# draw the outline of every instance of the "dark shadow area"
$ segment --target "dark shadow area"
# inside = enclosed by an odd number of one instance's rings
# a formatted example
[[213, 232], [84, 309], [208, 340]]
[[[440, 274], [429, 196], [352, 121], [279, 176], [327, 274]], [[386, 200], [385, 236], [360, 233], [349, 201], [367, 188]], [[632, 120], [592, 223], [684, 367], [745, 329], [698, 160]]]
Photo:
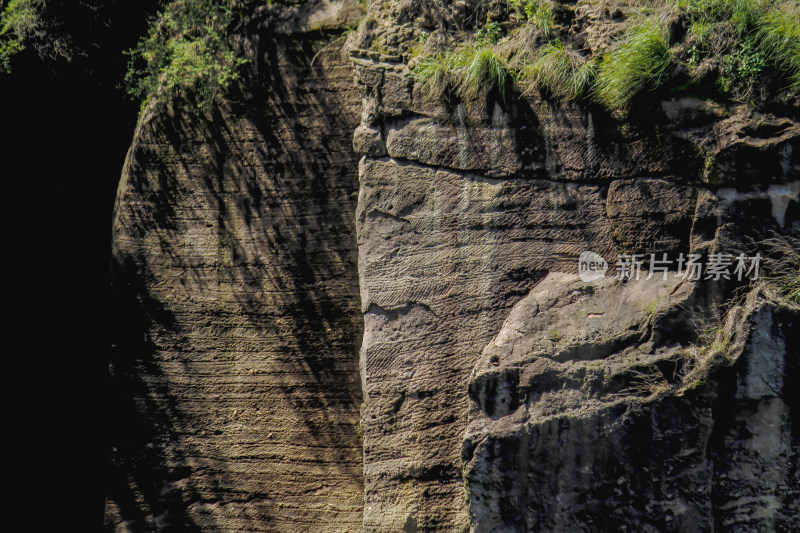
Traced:
[[[23, 327], [31, 328], [31, 343], [17, 353], [22, 373], [9, 373], [15, 380], [35, 372], [35, 409], [24, 421], [37, 429], [23, 441], [45, 464], [35, 484], [46, 483], [46, 500], [36, 504], [39, 513], [29, 527], [50, 530], [98, 531], [102, 526], [106, 411], [102, 400], [107, 358], [108, 332], [113, 320], [109, 313], [109, 254], [111, 212], [119, 174], [135, 126], [138, 104], [129, 101], [120, 88], [126, 63], [121, 51], [134, 45], [145, 27], [146, 14], [152, 2], [104, 2], [99, 12], [92, 9], [97, 2], [48, 2], [54, 15], [58, 11], [60, 32], [71, 35], [83, 52], [69, 63], [61, 58], [40, 57], [34, 44], [13, 58], [11, 74], [0, 74], [0, 129], [4, 136], [1, 151], [6, 202], [21, 207], [16, 210], [12, 241], [21, 241], [10, 255], [18, 260], [14, 270], [24, 274], [12, 284], [20, 297], [12, 313]], [[53, 520], [53, 528], [42, 525]]]

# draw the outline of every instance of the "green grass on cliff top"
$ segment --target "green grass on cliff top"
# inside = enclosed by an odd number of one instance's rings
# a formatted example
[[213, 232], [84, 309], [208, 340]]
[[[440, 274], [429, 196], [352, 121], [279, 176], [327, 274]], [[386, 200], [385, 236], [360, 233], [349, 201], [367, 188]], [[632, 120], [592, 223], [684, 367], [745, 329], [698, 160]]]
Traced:
[[[739, 101], [752, 103], [769, 81], [780, 90], [800, 91], [800, 3], [796, 0], [669, 0], [645, 2], [643, 7], [626, 13], [627, 18], [618, 26], [624, 28], [610, 46], [596, 54], [572, 48], [564, 39], [569, 37], [566, 27], [557, 27], [554, 11], [558, 5], [545, 0], [513, 0], [509, 3], [516, 12], [511, 19], [537, 28], [539, 45], [533, 53], [504, 55], [500, 50], [512, 36], [490, 42], [478, 39], [479, 46], [468, 41], [448, 51], [435, 51], [419, 60], [414, 70], [415, 77], [429, 93], [443, 94], [446, 87], [471, 87], [470, 91], [457, 91], [464, 97], [478, 94], [476, 83], [482, 82], [502, 90], [500, 71], [504, 71], [524, 89], [536, 88], [557, 98], [594, 100], [613, 110], [626, 108], [635, 95], [668, 83], [680, 69], [689, 73], [693, 80], [700, 76], [716, 75], [716, 86], [721, 95]], [[492, 59], [492, 75], [470, 76], [470, 71], [454, 63], [460, 58], [478, 51]], [[486, 25], [498, 25], [489, 18]]]

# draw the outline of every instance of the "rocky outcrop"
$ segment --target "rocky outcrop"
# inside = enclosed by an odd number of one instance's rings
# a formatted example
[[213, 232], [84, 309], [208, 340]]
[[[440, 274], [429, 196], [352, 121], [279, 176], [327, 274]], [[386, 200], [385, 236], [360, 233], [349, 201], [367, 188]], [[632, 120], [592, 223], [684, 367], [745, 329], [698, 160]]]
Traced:
[[[124, 414], [114, 436], [114, 469], [106, 518], [109, 530], [310, 531], [789, 531], [798, 518], [798, 401], [786, 385], [798, 375], [797, 312], [765, 284], [724, 313], [723, 302], [746, 291], [736, 279], [688, 280], [669, 270], [665, 276], [615, 281], [612, 270], [619, 254], [683, 256], [756, 250], [767, 233], [783, 236], [800, 232], [800, 126], [796, 112], [774, 102], [758, 112], [734, 103], [661, 94], [621, 117], [592, 104], [554, 101], [537, 94], [485, 92], [471, 102], [430, 98], [415, 83], [401, 49], [422, 27], [463, 25], [470, 2], [444, 4], [372, 1], [365, 22], [348, 39], [322, 45], [321, 30], [339, 27], [352, 2], [323, 2], [262, 9], [244, 28], [239, 44], [252, 61], [237, 95], [207, 117], [175, 108], [143, 114], [123, 173], [114, 221], [115, 285], [124, 322], [112, 366], [117, 412]], [[611, 265], [608, 277], [583, 282], [575, 273], [579, 255], [590, 249]]]
[[359, 410], [362, 396], [356, 357], [361, 337], [354, 218], [357, 184], [357, 159], [350, 146], [361, 103], [340, 40], [320, 51], [332, 39], [307, 28], [289, 28], [290, 34], [274, 30], [275, 18], [267, 11], [249, 21], [243, 45], [250, 61], [240, 93], [206, 116], [180, 106], [144, 111], [129, 152], [118, 191], [114, 220], [113, 265], [120, 327], [111, 368], [114, 421], [106, 525], [108, 531], [358, 531], [362, 521], [363, 483]]
[[[482, 531], [593, 530], [613, 506], [624, 516], [612, 524], [632, 530], [674, 528], [697, 521], [698, 528], [718, 516], [717, 480], [693, 495], [685, 513], [666, 501], [681, 477], [696, 475], [683, 455], [695, 445], [700, 463], [715, 451], [704, 446], [714, 416], [691, 412], [696, 399], [667, 393], [657, 408], [643, 404], [653, 369], [676, 372], [683, 364], [683, 350], [698, 338], [693, 328], [653, 320], [682, 304], [715, 310], [734, 287], [729, 283], [702, 283], [700, 288], [644, 283], [622, 288], [609, 282], [606, 288], [569, 287], [581, 252], [592, 249], [613, 266], [619, 254], [708, 254], [737, 249], [758, 231], [797, 231], [800, 125], [792, 118], [688, 98], [651, 102], [621, 121], [600, 108], [515, 95], [484, 94], [479, 102], [446, 103], [421, 94], [400, 57], [363, 49], [352, 54], [364, 100], [362, 121], [355, 135], [355, 148], [361, 153], [358, 234], [362, 310], [366, 321], [360, 361], [364, 392], [365, 531]], [[543, 346], [526, 345], [512, 362], [483, 350], [491, 338], [509, 334], [501, 325], [531, 301], [530, 290], [553, 294], [547, 319], [525, 325]], [[384, 43], [406, 34], [412, 7], [377, 13], [398, 23], [378, 27]], [[625, 461], [595, 484], [590, 471], [595, 452], [602, 465]], [[601, 300], [621, 307], [602, 321], [608, 327], [595, 330]], [[621, 478], [625, 490], [592, 508], [591, 498], [601, 499]], [[544, 410], [523, 422], [520, 413], [540, 407]], [[654, 464], [681, 474], [658, 473], [652, 480]], [[637, 462], [640, 454], [651, 454], [651, 466]], [[553, 395], [553, 403], [536, 400]]]
[[622, 282], [604, 279], [599, 283], [587, 283], [570, 274], [551, 274], [515, 307], [500, 332], [484, 351], [469, 383], [473, 407], [464, 447], [473, 531], [791, 531], [798, 515], [798, 449], [793, 420], [797, 420], [797, 400], [784, 385], [796, 376], [798, 346], [791, 333], [800, 315], [755, 292], [729, 315], [736, 328], [725, 363], [676, 388], [690, 361], [676, 333], [689, 330], [686, 307], [695, 284], [673, 278]]

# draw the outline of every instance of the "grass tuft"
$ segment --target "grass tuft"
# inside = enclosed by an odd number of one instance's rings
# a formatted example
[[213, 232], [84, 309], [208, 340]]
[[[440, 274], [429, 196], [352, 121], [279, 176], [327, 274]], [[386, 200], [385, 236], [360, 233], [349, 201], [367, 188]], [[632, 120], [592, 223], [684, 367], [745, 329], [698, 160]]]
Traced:
[[508, 87], [509, 73], [505, 60], [497, 54], [489, 43], [479, 42], [445, 53], [439, 53], [423, 58], [413, 70], [413, 76], [421, 86], [423, 91], [430, 95], [441, 96], [452, 89], [464, 99], [474, 99], [482, 92], [496, 88], [503, 98]]
[[447, 54], [439, 52], [425, 57], [419, 62], [412, 72], [414, 78], [420, 85], [423, 92], [430, 95], [443, 95], [451, 81], [452, 72], [454, 67], [453, 60], [453, 54]]
[[460, 94], [467, 99], [475, 98], [484, 90], [490, 90], [495, 87], [503, 98], [507, 89], [508, 73], [505, 61], [495, 53], [490, 45], [478, 45], [463, 49], [456, 56], [456, 64], [461, 74]]
[[756, 24], [755, 38], [761, 50], [771, 63], [784, 74], [789, 81], [791, 89], [800, 90], [800, 23], [800, 7], [793, 10], [789, 11], [772, 10], [766, 13]]
[[774, 289], [784, 302], [800, 306], [800, 238], [788, 235], [774, 234], [769, 237], [760, 241], [758, 247], [765, 257], [762, 262], [764, 266], [764, 278], [770, 288]]
[[595, 84], [595, 92], [597, 99], [611, 109], [623, 108], [637, 92], [647, 86], [655, 87], [665, 79], [668, 69], [672, 62], [667, 33], [662, 26], [653, 20], [648, 20], [629, 29], [615, 49], [604, 56], [599, 68]]
[[529, 79], [542, 89], [554, 96], [574, 100], [587, 94], [596, 76], [597, 66], [594, 61], [588, 61], [576, 52], [565, 47], [559, 40], [549, 43], [540, 49], [532, 63], [523, 68], [521, 79]]

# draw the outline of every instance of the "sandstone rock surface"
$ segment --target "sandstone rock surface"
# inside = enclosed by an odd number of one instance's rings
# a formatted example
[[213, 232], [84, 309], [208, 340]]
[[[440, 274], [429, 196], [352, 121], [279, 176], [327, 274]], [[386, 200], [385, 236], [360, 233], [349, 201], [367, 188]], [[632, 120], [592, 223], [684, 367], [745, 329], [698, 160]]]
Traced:
[[[777, 106], [756, 112], [734, 103], [668, 95], [621, 118], [591, 104], [553, 101], [537, 93], [486, 94], [476, 102], [445, 102], [424, 96], [412, 77], [402, 49], [424, 27], [463, 27], [475, 2], [423, 3], [374, 0], [361, 27], [345, 40], [319, 43], [320, 35], [348, 18], [353, 2], [262, 9], [239, 42], [252, 61], [237, 96], [210, 116], [196, 117], [178, 109], [143, 115], [122, 176], [114, 222], [115, 287], [125, 324], [112, 369], [117, 410], [125, 414], [114, 437], [114, 469], [106, 520], [110, 531], [364, 531], [371, 532], [676, 531], [790, 531], [799, 518], [799, 401], [789, 384], [798, 377], [797, 310], [768, 290], [727, 279], [688, 281], [675, 276], [583, 282], [576, 275], [578, 256], [590, 249], [613, 266], [619, 254], [701, 255], [750, 249], [770, 233], [784, 237], [800, 233], [800, 122]], [[581, 4], [575, 8], [576, 22], [602, 14]], [[582, 36], [594, 48], [616, 30]], [[748, 291], [723, 318], [721, 304]], [[708, 323], [721, 331], [711, 342]]]
[[346, 57], [336, 45], [317, 55], [313, 35], [272, 32], [273, 19], [255, 17], [245, 43], [251, 61], [240, 96], [206, 116], [181, 107], [144, 112], [134, 137], [119, 186], [114, 219], [113, 265], [120, 329], [111, 368], [111, 389], [114, 413], [106, 524], [108, 531], [282, 531], [357, 531], [361, 528], [363, 501], [362, 449], [359, 422], [361, 391], [357, 360], [362, 328], [357, 277], [354, 211], [358, 161], [351, 147], [360, 104]]
[[583, 283], [575, 275], [549, 274], [514, 309], [498, 335], [484, 351], [470, 381], [472, 408], [464, 449], [473, 531], [791, 531], [796, 525], [800, 475], [798, 449], [791, 420], [797, 417], [796, 396], [784, 386], [797, 374], [798, 341], [791, 332], [800, 316], [755, 291], [732, 315], [736, 330], [727, 361], [683, 388], [670, 386], [681, 379], [684, 346], [674, 336], [694, 287], [684, 281], [641, 280], [623, 284], [604, 279], [599, 285]]

